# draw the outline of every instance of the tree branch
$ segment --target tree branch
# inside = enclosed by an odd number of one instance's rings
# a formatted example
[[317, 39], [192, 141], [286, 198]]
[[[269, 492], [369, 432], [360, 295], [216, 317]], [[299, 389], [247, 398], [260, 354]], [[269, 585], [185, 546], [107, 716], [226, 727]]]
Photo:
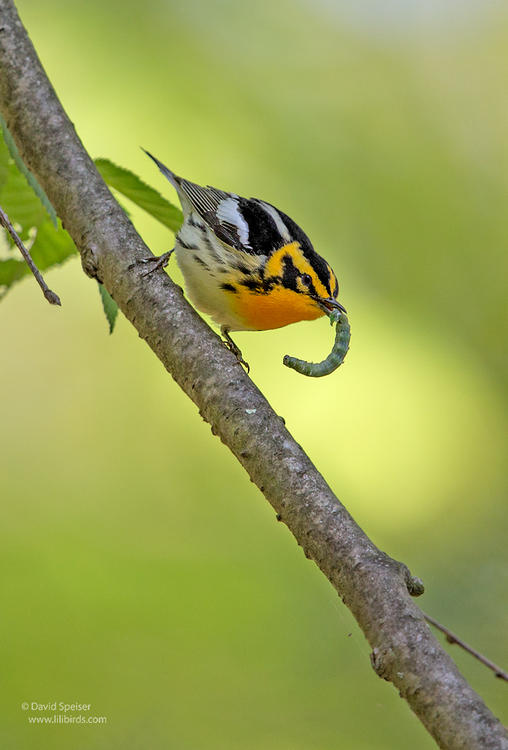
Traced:
[[214, 333], [184, 299], [181, 291], [162, 270], [143, 280], [138, 266], [130, 267], [135, 261], [148, 257], [149, 251], [103, 182], [56, 97], [10, 0], [0, 0], [0, 108], [22, 157], [42, 185], [79, 250], [86, 274], [101, 281], [124, 313], [184, 391], [194, 401], [216, 435], [229, 447], [303, 548], [325, 574], [354, 615], [372, 647], [372, 664], [378, 675], [392, 682], [441, 747], [450, 750], [498, 750], [508, 747], [508, 737], [500, 724], [464, 679], [430, 631], [419, 608], [413, 602], [407, 592], [422, 593], [422, 585], [410, 576], [408, 569], [376, 548], [354, 521], [262, 395]]

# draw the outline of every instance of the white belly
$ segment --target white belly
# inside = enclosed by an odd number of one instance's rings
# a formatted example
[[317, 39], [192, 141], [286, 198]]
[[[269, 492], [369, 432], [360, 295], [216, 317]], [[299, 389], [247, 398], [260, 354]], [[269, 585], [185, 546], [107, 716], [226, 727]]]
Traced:
[[221, 284], [227, 280], [228, 270], [236, 259], [205, 224], [201, 218], [193, 213], [187, 219], [177, 235], [175, 243], [175, 255], [184, 279], [188, 297], [197, 309], [211, 316], [214, 322], [231, 330], [245, 330], [245, 326], [231, 308], [228, 292], [221, 288]]

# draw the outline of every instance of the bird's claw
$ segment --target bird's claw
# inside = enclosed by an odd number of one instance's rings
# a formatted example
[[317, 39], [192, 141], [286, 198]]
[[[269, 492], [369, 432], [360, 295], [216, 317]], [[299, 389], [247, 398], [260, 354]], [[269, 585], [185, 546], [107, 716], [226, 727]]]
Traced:
[[239, 364], [245, 367], [247, 374], [250, 372], [250, 367], [248, 363], [243, 359], [242, 352], [232, 339], [226, 329], [222, 328], [221, 332], [224, 338], [223, 342], [226, 347], [234, 354]]
[[225, 346], [234, 354], [239, 364], [243, 365], [248, 375], [250, 372], [250, 366], [244, 359], [241, 352], [237, 347], [233, 348], [230, 346], [228, 342], [224, 342]]
[[136, 261], [128, 267], [130, 270], [136, 266], [142, 264], [153, 264], [153, 266], [147, 271], [141, 275], [143, 278], [151, 274], [157, 270], [165, 268], [168, 264], [171, 256], [174, 251], [174, 247], [173, 249], [164, 253], [158, 257], [154, 256], [147, 258], [143, 258]]

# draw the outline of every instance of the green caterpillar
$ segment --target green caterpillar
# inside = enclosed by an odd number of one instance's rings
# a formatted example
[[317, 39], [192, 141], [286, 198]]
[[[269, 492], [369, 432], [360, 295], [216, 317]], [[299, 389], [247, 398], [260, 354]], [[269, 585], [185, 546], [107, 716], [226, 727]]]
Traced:
[[336, 370], [342, 363], [349, 349], [350, 335], [350, 328], [347, 316], [339, 310], [333, 310], [329, 316], [331, 325], [336, 324], [335, 342], [331, 352], [326, 359], [318, 363], [307, 362], [288, 355], [284, 355], [283, 362], [284, 365], [295, 370], [301, 374], [312, 377], [319, 377], [327, 375]]

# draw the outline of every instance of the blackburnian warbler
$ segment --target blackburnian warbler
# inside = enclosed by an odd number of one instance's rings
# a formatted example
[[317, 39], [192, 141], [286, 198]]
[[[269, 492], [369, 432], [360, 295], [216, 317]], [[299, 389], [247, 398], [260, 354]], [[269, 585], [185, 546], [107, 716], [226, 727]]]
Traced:
[[[177, 176], [150, 153], [146, 152], [177, 191], [184, 215], [184, 222], [176, 235], [174, 251], [191, 301], [199, 310], [209, 315], [219, 325], [229, 347], [244, 364], [239, 350], [229, 335], [229, 331], [274, 329], [299, 321], [316, 319], [336, 308], [345, 311], [337, 300], [339, 287], [336, 276], [327, 262], [316, 253], [308, 237], [292, 219], [267, 202], [252, 198], [248, 199], [209, 186], [203, 187]], [[159, 268], [166, 265], [173, 250], [154, 260]]]

